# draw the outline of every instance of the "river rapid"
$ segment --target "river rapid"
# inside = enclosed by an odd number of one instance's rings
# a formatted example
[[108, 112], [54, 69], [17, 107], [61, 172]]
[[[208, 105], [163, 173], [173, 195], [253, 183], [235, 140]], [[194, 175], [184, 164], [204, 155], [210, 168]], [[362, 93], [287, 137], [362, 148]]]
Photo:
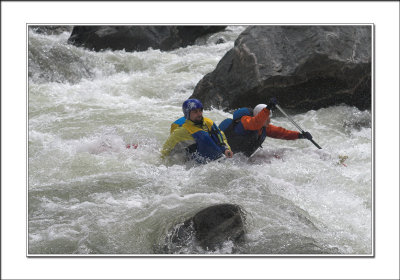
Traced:
[[[165, 253], [223, 255], [371, 255], [373, 235], [373, 186], [372, 113], [344, 105], [303, 112], [288, 112], [301, 127], [312, 134], [315, 140], [323, 149], [319, 150], [307, 140], [287, 141], [267, 138], [262, 149], [249, 159], [241, 155], [203, 165], [162, 161], [160, 150], [169, 134], [170, 124], [182, 115], [181, 103], [191, 95], [196, 84], [205, 75], [213, 70], [225, 53], [233, 47], [234, 41], [245, 26], [229, 26], [226, 30], [198, 40], [197, 45], [166, 52], [150, 49], [143, 52], [110, 51], [94, 52], [67, 44], [69, 32], [53, 35], [28, 32], [28, 227], [28, 255], [165, 255]], [[163, 251], [171, 229], [204, 208], [218, 203], [231, 203], [240, 205], [246, 213], [245, 242], [238, 246], [228, 241], [215, 251], [204, 250], [194, 242], [169, 252]], [[205, 110], [203, 114], [218, 124], [232, 114], [219, 109]], [[271, 120], [272, 124], [293, 130], [297, 130], [285, 117], [276, 113]], [[137, 148], [125, 148], [129, 144], [138, 144]], [[222, 37], [225, 43], [215, 44]]]

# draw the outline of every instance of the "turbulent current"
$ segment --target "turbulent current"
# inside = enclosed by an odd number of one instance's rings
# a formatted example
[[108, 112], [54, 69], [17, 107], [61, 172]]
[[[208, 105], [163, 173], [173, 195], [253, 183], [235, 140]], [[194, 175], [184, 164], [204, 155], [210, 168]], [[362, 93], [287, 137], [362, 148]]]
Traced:
[[[373, 244], [372, 113], [344, 105], [330, 107], [304, 113], [287, 111], [301, 127], [312, 134], [315, 140], [323, 149], [319, 150], [307, 140], [287, 141], [267, 138], [262, 148], [250, 160], [240, 154], [204, 165], [191, 165], [180, 162], [163, 162], [160, 151], [169, 134], [170, 124], [182, 115], [181, 103], [191, 95], [196, 84], [203, 76], [212, 71], [225, 53], [233, 47], [234, 40], [245, 28], [241, 26], [230, 26], [225, 31], [198, 40], [197, 45], [166, 52], [151, 49], [141, 52], [110, 51], [96, 52], [67, 44], [69, 33], [54, 35], [39, 34], [30, 29], [28, 36], [28, 139], [28, 254], [33, 255], [85, 255], [89, 254], [112, 255], [143, 255], [162, 254], [171, 229], [204, 208], [215, 204], [228, 203], [240, 205], [246, 214], [246, 230], [243, 244], [236, 245], [228, 241], [217, 250], [205, 250], [193, 242], [177, 248], [173, 253], [182, 254], [305, 255], [372, 255]], [[217, 108], [203, 113], [218, 124], [232, 114]], [[276, 113], [272, 119], [272, 124], [292, 130], [297, 130], [285, 117]], [[130, 144], [137, 144], [137, 148], [126, 148]], [[215, 44], [222, 37], [225, 43]]]

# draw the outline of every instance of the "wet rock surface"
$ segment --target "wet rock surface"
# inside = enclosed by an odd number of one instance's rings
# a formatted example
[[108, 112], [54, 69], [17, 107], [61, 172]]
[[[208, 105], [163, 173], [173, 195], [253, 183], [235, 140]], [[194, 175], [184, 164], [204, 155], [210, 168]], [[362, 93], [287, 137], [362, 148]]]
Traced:
[[245, 230], [245, 218], [243, 210], [238, 205], [230, 204], [218, 204], [206, 208], [200, 211], [191, 218], [187, 220], [182, 224], [176, 226], [168, 237], [167, 245], [163, 249], [164, 253], [173, 253], [183, 247], [190, 246], [189, 243], [199, 244], [204, 250], [212, 251], [220, 248], [224, 242], [231, 241], [235, 244], [239, 244], [243, 241]]
[[75, 26], [69, 39], [68, 42], [76, 46], [84, 47], [95, 51], [99, 51], [109, 49], [113, 50], [138, 51], [144, 51], [150, 48], [166, 51], [194, 44], [197, 38], [209, 34], [224, 30], [227, 26]]
[[233, 48], [221, 59], [214, 71], [204, 76], [196, 86], [191, 98], [197, 98], [201, 100], [207, 109], [213, 107], [229, 110], [244, 107], [253, 107], [257, 104], [266, 102], [272, 97], [277, 97], [280, 104], [285, 104], [285, 108], [305, 111], [344, 103], [362, 109], [370, 109], [371, 102], [371, 26], [250, 26], [238, 37]]

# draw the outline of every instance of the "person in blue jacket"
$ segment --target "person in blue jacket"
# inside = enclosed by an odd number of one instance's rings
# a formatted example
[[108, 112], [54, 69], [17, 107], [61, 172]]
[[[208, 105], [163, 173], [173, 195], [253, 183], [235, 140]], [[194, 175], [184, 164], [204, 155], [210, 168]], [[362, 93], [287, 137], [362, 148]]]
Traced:
[[244, 107], [237, 110], [233, 113], [233, 118], [226, 119], [219, 125], [219, 129], [224, 132], [227, 138], [233, 152], [237, 153], [241, 152], [248, 157], [252, 156], [255, 151], [262, 145], [266, 137], [288, 140], [305, 139], [313, 139], [309, 132], [300, 133], [270, 124], [270, 119], [271, 113], [276, 107], [277, 102], [275, 98], [272, 98], [268, 105], [264, 104], [259, 104], [253, 109]]
[[224, 155], [229, 158], [233, 157], [233, 152], [232, 152], [224, 134], [210, 118], [203, 117], [203, 105], [198, 99], [188, 99], [182, 104], [183, 117], [175, 121], [171, 126], [170, 135], [164, 144], [161, 153], [163, 158], [176, 153], [184, 154], [186, 159], [189, 160], [193, 159], [200, 163], [206, 163], [210, 161], [218, 159]]

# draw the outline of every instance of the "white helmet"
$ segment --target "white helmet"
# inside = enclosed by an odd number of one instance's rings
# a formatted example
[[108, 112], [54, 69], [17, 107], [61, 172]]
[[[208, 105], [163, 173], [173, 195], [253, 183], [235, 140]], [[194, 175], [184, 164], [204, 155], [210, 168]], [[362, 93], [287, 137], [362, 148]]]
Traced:
[[254, 117], [268, 105], [264, 104], [258, 104], [253, 110], [253, 115]]

